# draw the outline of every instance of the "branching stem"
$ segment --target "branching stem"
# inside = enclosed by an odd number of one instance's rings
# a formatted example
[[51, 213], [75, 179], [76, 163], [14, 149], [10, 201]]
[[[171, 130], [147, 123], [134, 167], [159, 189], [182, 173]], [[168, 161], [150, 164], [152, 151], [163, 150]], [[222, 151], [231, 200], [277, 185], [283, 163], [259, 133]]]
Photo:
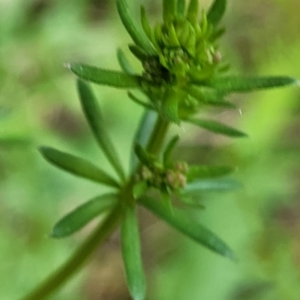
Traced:
[[[70, 259], [29, 294], [20, 300], [41, 300], [47, 297], [60, 287], [72, 277], [84, 264], [94, 251], [96, 248], [100, 247], [116, 228], [121, 218], [122, 212], [122, 205], [117, 205], [106, 218], [84, 242], [78, 250], [73, 255]], [[168, 123], [159, 117], [153, 129], [149, 142], [146, 149], [153, 154], [158, 154], [162, 146], [168, 127]], [[134, 174], [122, 189], [128, 191], [132, 184], [135, 174]], [[120, 195], [127, 197], [125, 193]], [[125, 199], [121, 199], [122, 202], [127, 200]], [[132, 197], [129, 193], [128, 197]]]

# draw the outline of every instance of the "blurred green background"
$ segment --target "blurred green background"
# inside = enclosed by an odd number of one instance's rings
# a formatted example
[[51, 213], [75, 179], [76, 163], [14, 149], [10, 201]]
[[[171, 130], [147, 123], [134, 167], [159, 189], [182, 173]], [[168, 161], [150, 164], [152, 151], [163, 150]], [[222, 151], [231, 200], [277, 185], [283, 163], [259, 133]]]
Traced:
[[[118, 18], [113, 0], [0, 0], [0, 267], [0, 300], [18, 299], [41, 281], [71, 255], [74, 249], [92, 229], [93, 224], [66, 240], [52, 240], [48, 236], [54, 223], [65, 213], [84, 201], [102, 192], [103, 188], [55, 169], [42, 159], [37, 150], [39, 145], [45, 144], [80, 155], [109, 168], [91, 135], [80, 109], [75, 87], [75, 77], [62, 65], [69, 61], [78, 61], [112, 69], [118, 69], [115, 53], [118, 45], [128, 54], [126, 47], [129, 39]], [[145, 268], [147, 272], [149, 300], [300, 300], [300, 138], [300, 88], [292, 87], [286, 89], [232, 96], [233, 100], [240, 106], [240, 111], [211, 111], [214, 117], [247, 132], [250, 138], [242, 140], [231, 140], [210, 134], [186, 125], [176, 130], [183, 137], [176, 155], [190, 162], [232, 164], [238, 169], [235, 175], [244, 185], [239, 192], [223, 194], [210, 194], [202, 196], [206, 209], [195, 212], [201, 221], [222, 237], [237, 253], [240, 261], [235, 264], [200, 247], [142, 210], [141, 230]], [[232, 64], [231, 74], [289, 75], [300, 78], [299, 0], [285, 0], [245, 1], [231, 0], [224, 21], [228, 31], [222, 42], [223, 56]], [[63, 288], [49, 299], [60, 300], [130, 300], [126, 289], [119, 250], [118, 233], [97, 251], [84, 270], [77, 275]], [[93, 86], [105, 115], [106, 122], [124, 163], [128, 165], [130, 141], [143, 110], [128, 99], [125, 92], [105, 87]], [[140, 3], [145, 4], [153, 20], [160, 19], [160, 0], [128, 1], [137, 15]], [[129, 57], [136, 70], [141, 68], [135, 60]], [[212, 2], [202, 0], [205, 9]]]

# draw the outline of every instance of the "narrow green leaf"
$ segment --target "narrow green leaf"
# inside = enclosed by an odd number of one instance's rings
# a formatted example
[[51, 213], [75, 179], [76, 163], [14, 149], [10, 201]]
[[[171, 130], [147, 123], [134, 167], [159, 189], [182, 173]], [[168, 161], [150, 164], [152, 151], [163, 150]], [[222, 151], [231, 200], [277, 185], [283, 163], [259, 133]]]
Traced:
[[247, 137], [247, 134], [244, 133], [238, 130], [218, 122], [213, 121], [209, 120], [198, 119], [194, 119], [190, 118], [192, 119], [187, 119], [186, 121], [200, 127], [218, 134], [226, 135], [227, 136], [237, 138], [243, 137]]
[[102, 85], [106, 85], [119, 88], [135, 88], [140, 86], [141, 77], [126, 74], [122, 72], [106, 70], [91, 66], [77, 63], [73, 63], [71, 64], [67, 64], [67, 67], [75, 74], [80, 78], [94, 83]]
[[183, 195], [189, 194], [193, 194], [201, 192], [216, 191], [214, 192], [223, 191], [228, 191], [235, 190], [241, 188], [241, 184], [237, 181], [232, 179], [214, 179], [212, 180], [199, 180], [188, 184], [182, 192]]
[[217, 236], [212, 232], [197, 221], [191, 218], [189, 214], [179, 209], [173, 208], [173, 212], [171, 212], [167, 209], [159, 202], [153, 199], [145, 197], [142, 197], [139, 203], [148, 209], [157, 216], [162, 219], [181, 232], [195, 241], [206, 247], [211, 250], [219, 254], [234, 260], [235, 256], [231, 249]]
[[56, 238], [62, 238], [70, 235], [76, 232], [86, 225], [90, 221], [116, 204], [118, 200], [118, 195], [114, 194], [105, 194], [94, 198], [81, 205], [69, 213], [56, 223], [51, 233], [51, 237]]
[[144, 62], [147, 58], [147, 54], [139, 47], [135, 45], [129, 45], [129, 49], [135, 57], [141, 61], [142, 62]]
[[179, 136], [177, 135], [173, 137], [168, 144], [163, 153], [163, 162], [165, 167], [166, 167], [170, 164], [171, 160], [171, 155], [174, 148], [179, 140]]
[[285, 76], [255, 77], [245, 77], [231, 76], [222, 77], [216, 78], [210, 81], [204, 82], [204, 84], [217, 90], [222, 93], [227, 94], [235, 92], [243, 93], [244, 92], [249, 92], [257, 90], [274, 88], [286, 86], [296, 84], [297, 80], [294, 78]]
[[100, 108], [88, 84], [78, 79], [77, 84], [78, 90], [83, 111], [90, 127], [100, 147], [103, 151], [109, 161], [119, 175], [121, 179], [125, 179], [125, 174], [114, 146], [107, 133], [104, 125]]
[[208, 12], [207, 16], [208, 20], [208, 22], [214, 25], [215, 27], [220, 22], [225, 12], [227, 4], [227, 1], [225, 0], [215, 0]]
[[130, 165], [130, 169], [133, 171], [137, 166], [138, 161], [134, 150], [136, 144], [138, 144], [144, 147], [146, 146], [150, 137], [153, 128], [157, 119], [157, 113], [149, 110], [145, 110], [139, 124], [133, 140], [131, 155]]
[[203, 87], [199, 88], [194, 86], [190, 86], [187, 90], [188, 94], [197, 100], [197, 101], [206, 105], [219, 106], [219, 107], [236, 108], [234, 104], [227, 101], [223, 99], [223, 94], [220, 92], [214, 89], [206, 87]]
[[187, 19], [191, 22], [195, 22], [197, 21], [199, 6], [199, 0], [190, 0], [190, 2], [188, 8], [187, 15]]
[[151, 27], [149, 21], [147, 17], [146, 11], [144, 6], [141, 6], [141, 23], [144, 31], [149, 40], [151, 40], [151, 35], [152, 37], [151, 31], [152, 33]]
[[168, 22], [173, 20], [172, 19], [176, 16], [177, 4], [177, 0], [163, 0], [163, 16], [164, 22]]
[[185, 10], [185, 0], [177, 0], [177, 15], [180, 16], [184, 16]]
[[129, 62], [126, 57], [123, 51], [119, 48], [118, 47], [117, 54], [117, 58], [120, 66], [125, 73], [132, 75], [136, 74], [135, 73]]
[[152, 105], [152, 104], [145, 102], [144, 101], [139, 99], [136, 95], [131, 92], [128, 92], [128, 97], [136, 103], [140, 105], [149, 110], [155, 110], [155, 109]]
[[135, 153], [139, 159], [143, 164], [147, 165], [151, 164], [152, 161], [150, 157], [149, 156], [149, 155], [145, 150], [140, 144], [136, 144], [135, 147]]
[[225, 166], [221, 166], [201, 165], [191, 165], [193, 166], [189, 166], [187, 177], [188, 182], [189, 182], [200, 179], [214, 178], [224, 176], [229, 174], [233, 172], [234, 171], [232, 167]]
[[190, 195], [180, 194], [179, 196], [178, 194], [178, 199], [184, 206], [185, 207], [190, 208], [194, 210], [195, 209], [200, 209], [202, 210], [206, 208], [204, 204], [201, 201], [201, 197], [200, 199], [199, 194], [197, 198], [196, 199], [195, 195]]
[[100, 169], [88, 161], [79, 157], [60, 151], [50, 147], [43, 147], [45, 146], [39, 148], [40, 152], [47, 161], [56, 166], [74, 175], [78, 176], [97, 182], [113, 187], [120, 187], [117, 181], [105, 172]]
[[140, 242], [137, 217], [136, 214], [135, 207], [128, 207], [128, 206], [124, 208], [124, 215], [121, 226], [121, 238], [122, 254], [125, 270], [127, 282], [129, 289], [130, 293], [134, 300], [144, 300], [146, 292], [146, 285], [142, 262]]
[[133, 16], [131, 16], [127, 2], [124, 0], [117, 0], [116, 5], [117, 3], [117, 9], [122, 22], [127, 31], [136, 45], [140, 47], [149, 55], [155, 55], [155, 51], [150, 42], [147, 38], [145, 34], [138, 24], [134, 20]]

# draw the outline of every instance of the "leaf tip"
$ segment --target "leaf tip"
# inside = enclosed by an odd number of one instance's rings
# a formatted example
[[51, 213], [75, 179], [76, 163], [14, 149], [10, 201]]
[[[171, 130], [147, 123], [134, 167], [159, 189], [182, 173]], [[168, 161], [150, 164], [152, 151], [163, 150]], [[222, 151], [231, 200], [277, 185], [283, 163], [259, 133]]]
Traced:
[[62, 228], [62, 227], [59, 221], [52, 229], [51, 233], [49, 235], [50, 238], [55, 239], [61, 239], [66, 237], [72, 234], [73, 233], [71, 229], [67, 227]]
[[69, 62], [65, 63], [64, 62], [63, 66], [68, 69], [71, 70], [72, 64]]
[[248, 134], [244, 132], [240, 132], [240, 137], [243, 138], [249, 138], [249, 135]]
[[238, 257], [236, 255], [233, 251], [229, 251], [225, 256], [235, 263], [238, 263], [239, 261]]
[[48, 150], [52, 149], [51, 148], [47, 146], [40, 146], [39, 145], [38, 150], [44, 157], [45, 155], [46, 154]]
[[62, 238], [62, 236], [58, 234], [58, 233], [55, 229], [54, 227], [48, 236], [50, 236], [48, 237], [54, 239], [58, 239]]

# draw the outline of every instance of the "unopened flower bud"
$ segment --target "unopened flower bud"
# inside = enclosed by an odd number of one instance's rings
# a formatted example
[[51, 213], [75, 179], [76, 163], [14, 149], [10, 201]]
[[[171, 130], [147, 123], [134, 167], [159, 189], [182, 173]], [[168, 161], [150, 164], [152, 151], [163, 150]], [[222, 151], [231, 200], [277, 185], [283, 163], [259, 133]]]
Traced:
[[213, 58], [213, 62], [215, 63], [219, 63], [222, 59], [222, 55], [220, 51], [216, 51], [215, 53], [214, 51]]

